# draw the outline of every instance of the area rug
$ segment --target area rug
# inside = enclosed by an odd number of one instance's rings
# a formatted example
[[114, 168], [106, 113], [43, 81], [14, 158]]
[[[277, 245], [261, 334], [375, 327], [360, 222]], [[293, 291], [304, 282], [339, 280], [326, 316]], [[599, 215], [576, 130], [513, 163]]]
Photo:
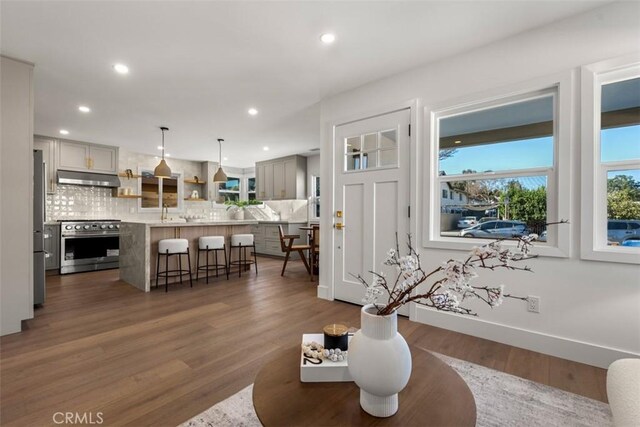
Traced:
[[[467, 383], [475, 398], [477, 410], [477, 426], [593, 426], [604, 427], [613, 425], [609, 406], [604, 403], [471, 363], [441, 355], [435, 354], [456, 370]], [[252, 399], [252, 384], [237, 393], [184, 423], [179, 427], [256, 427], [261, 426], [253, 408]]]

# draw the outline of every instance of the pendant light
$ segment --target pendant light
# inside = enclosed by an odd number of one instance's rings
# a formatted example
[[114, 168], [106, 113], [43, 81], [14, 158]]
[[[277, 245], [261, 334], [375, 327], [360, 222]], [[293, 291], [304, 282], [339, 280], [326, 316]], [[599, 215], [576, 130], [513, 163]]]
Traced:
[[170, 167], [167, 164], [164, 158], [165, 154], [164, 132], [170, 130], [166, 127], [160, 127], [162, 134], [162, 158], [159, 164], [154, 171], [154, 177], [159, 178], [171, 178], [172, 174]]
[[221, 146], [221, 145], [224, 140], [222, 139], [218, 139], [219, 145], [219, 167], [213, 178], [213, 182], [216, 183], [226, 183], [227, 181], [227, 176], [224, 171], [223, 172], [221, 161], [222, 163]]

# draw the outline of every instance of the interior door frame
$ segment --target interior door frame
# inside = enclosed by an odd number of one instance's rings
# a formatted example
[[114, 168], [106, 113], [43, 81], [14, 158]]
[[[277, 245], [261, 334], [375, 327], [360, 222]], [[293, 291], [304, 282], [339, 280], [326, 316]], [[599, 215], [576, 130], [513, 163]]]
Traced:
[[[335, 291], [334, 240], [334, 229], [336, 200], [335, 195], [336, 170], [335, 165], [337, 158], [335, 147], [336, 129], [339, 126], [383, 115], [408, 108], [410, 112], [411, 129], [410, 142], [410, 173], [409, 178], [411, 215], [409, 219], [409, 229], [414, 239], [414, 244], [418, 245], [420, 233], [418, 218], [422, 215], [419, 193], [421, 187], [418, 183], [422, 176], [419, 160], [424, 148], [417, 143], [421, 141], [422, 125], [419, 121], [419, 113], [422, 102], [418, 97], [410, 100], [383, 106], [353, 114], [336, 120], [325, 122], [321, 154], [321, 174], [324, 178], [321, 182], [321, 193], [323, 197], [320, 220], [321, 240], [320, 275], [317, 293], [317, 297], [328, 300], [334, 300]], [[415, 308], [410, 306], [409, 312], [411, 320], [415, 315]]]

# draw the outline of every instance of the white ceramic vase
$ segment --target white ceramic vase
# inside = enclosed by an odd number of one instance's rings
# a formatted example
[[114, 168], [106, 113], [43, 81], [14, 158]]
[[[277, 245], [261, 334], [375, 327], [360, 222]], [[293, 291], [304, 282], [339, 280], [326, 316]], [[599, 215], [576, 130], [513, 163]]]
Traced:
[[412, 365], [410, 350], [405, 340], [397, 331], [397, 313], [385, 316], [376, 315], [377, 308], [371, 304], [363, 307], [361, 311], [361, 329], [355, 333], [349, 344], [348, 355], [348, 370], [355, 382], [360, 388], [360, 405], [364, 411], [375, 417], [388, 417], [394, 415], [398, 409], [398, 394], [407, 384], [411, 373]]
[[245, 213], [244, 209], [240, 208], [241, 209], [237, 209], [235, 213], [235, 219], [238, 220], [244, 220], [245, 218]]

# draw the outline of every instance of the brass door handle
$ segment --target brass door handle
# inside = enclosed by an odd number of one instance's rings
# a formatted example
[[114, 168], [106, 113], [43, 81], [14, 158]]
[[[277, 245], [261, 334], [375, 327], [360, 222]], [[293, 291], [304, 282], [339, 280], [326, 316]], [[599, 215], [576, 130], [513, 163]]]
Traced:
[[342, 223], [335, 223], [334, 226], [335, 229], [340, 230], [344, 229], [346, 226]]

